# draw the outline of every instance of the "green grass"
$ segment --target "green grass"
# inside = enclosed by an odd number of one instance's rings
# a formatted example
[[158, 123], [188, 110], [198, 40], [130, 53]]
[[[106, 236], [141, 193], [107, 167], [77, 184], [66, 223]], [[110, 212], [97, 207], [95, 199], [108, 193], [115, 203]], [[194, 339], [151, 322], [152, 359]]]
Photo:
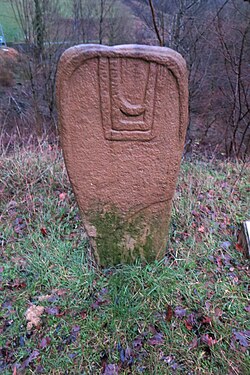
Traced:
[[[10, 42], [16, 42], [16, 43], [24, 41], [24, 34], [19, 22], [16, 19], [13, 9], [9, 0], [0, 0], [0, 23], [2, 26], [5, 37], [7, 44]], [[73, 17], [73, 11], [72, 0], [61, 0], [55, 3], [59, 13], [64, 17], [69, 18]], [[119, 7], [121, 6], [121, 0], [119, 0], [116, 5]], [[92, 17], [97, 17], [93, 11]], [[31, 30], [33, 25], [30, 25]], [[92, 0], [89, 2], [93, 5], [91, 2]], [[85, 16], [88, 17], [88, 15]]]
[[[9, 0], [0, 0], [0, 24], [2, 25], [5, 37], [7, 43], [12, 42], [22, 42], [24, 39], [23, 31], [15, 17], [15, 12], [14, 14], [13, 9]], [[61, 0], [59, 3], [61, 10], [66, 16], [70, 16], [72, 14], [71, 10], [72, 6], [71, 4], [71, 0]]]
[[[210, 163], [205, 161], [183, 162], [173, 207], [171, 230], [165, 260], [146, 265], [123, 266], [102, 270], [97, 267], [93, 259], [80, 221], [79, 213], [68, 181], [60, 151], [45, 147], [35, 151], [15, 151], [13, 155], [0, 157], [0, 247], [2, 263], [0, 267], [2, 312], [0, 318], [0, 371], [4, 374], [20, 373], [35, 374], [118, 374], [248, 374], [249, 365], [249, 348], [233, 340], [233, 330], [244, 333], [248, 328], [249, 313], [244, 309], [249, 305], [248, 294], [248, 263], [235, 248], [236, 232], [241, 221], [247, 219], [249, 203], [247, 197], [248, 182], [246, 168], [241, 164], [225, 162]], [[45, 307], [40, 326], [27, 332], [25, 313], [31, 305]], [[175, 311], [178, 306], [186, 310], [185, 316], [178, 318]], [[192, 316], [194, 320], [189, 328], [188, 321]], [[213, 341], [207, 343], [206, 337]]]
[[4, 0], [0, 0], [0, 24], [2, 25], [5, 38], [7, 43], [9, 42], [13, 42], [22, 41], [23, 39], [21, 28], [15, 18], [15, 17], [10, 1]]

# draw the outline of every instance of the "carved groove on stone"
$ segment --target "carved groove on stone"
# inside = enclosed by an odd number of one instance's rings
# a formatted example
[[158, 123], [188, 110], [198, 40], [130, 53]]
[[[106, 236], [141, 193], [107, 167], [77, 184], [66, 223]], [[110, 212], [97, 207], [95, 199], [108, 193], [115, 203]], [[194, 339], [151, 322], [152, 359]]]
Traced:
[[[184, 143], [188, 118], [188, 106], [187, 77], [186, 66], [184, 60], [180, 61], [180, 55], [169, 49], [160, 47], [136, 46], [136, 55], [133, 51], [135, 46], [125, 45], [127, 46], [110, 47], [98, 45], [90, 45], [81, 45], [72, 47], [66, 51], [65, 51], [60, 60], [57, 76], [57, 104], [60, 112], [61, 129], [63, 125], [64, 112], [60, 110], [60, 102], [64, 92], [66, 97], [68, 90], [68, 82], [76, 70], [88, 60], [94, 58], [102, 58], [107, 59], [111, 57], [141, 58], [144, 61], [149, 62], [153, 62], [158, 65], [166, 67], [170, 71], [171, 71], [177, 82], [179, 96], [180, 112], [179, 135], [180, 147], [182, 147]], [[106, 126], [109, 122], [104, 122], [105, 134], [108, 133]], [[129, 133], [129, 140], [133, 140], [133, 134]], [[116, 139], [115, 131], [113, 131], [113, 137], [109, 139]], [[106, 95], [107, 98], [109, 94], [102, 91], [102, 95]], [[60, 82], [59, 76], [64, 78], [63, 82]], [[124, 131], [122, 136], [126, 137], [126, 132]], [[99, 79], [99, 87], [101, 87], [101, 83]], [[111, 102], [107, 105], [111, 108]], [[106, 116], [102, 113], [103, 118]], [[151, 53], [155, 50], [155, 54]], [[107, 72], [108, 76], [109, 78], [109, 72]], [[106, 105], [108, 102], [106, 99]]]
[[107, 140], [128, 141], [147, 141], [151, 140], [155, 137], [154, 132], [154, 114], [156, 91], [157, 73], [158, 67], [156, 63], [152, 62], [148, 62], [148, 68], [147, 81], [145, 86], [143, 102], [140, 104], [135, 104], [131, 103], [123, 96], [121, 78], [121, 59], [117, 58], [111, 58], [101, 57], [99, 60], [99, 84], [101, 107], [104, 135]]

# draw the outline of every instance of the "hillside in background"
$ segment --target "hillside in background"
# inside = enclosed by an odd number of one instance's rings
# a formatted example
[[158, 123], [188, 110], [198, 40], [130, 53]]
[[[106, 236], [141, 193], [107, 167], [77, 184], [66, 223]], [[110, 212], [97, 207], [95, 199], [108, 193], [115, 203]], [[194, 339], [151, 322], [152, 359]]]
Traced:
[[31, 137], [39, 140], [48, 136], [51, 142], [56, 140], [55, 76], [58, 59], [63, 51], [73, 45], [83, 43], [97, 43], [111, 45], [133, 43], [165, 46], [180, 52], [187, 62], [189, 73], [190, 119], [185, 148], [187, 154], [198, 152], [209, 154], [216, 152], [219, 157], [247, 158], [250, 151], [250, 98], [248, 65], [250, 52], [250, 5], [248, 1], [238, 0], [177, 0], [173, 1], [167, 0], [43, 0], [39, 1], [27, 0], [0, 0], [0, 22], [3, 26], [7, 42], [19, 52], [19, 58], [14, 61], [1, 51], [2, 67], [0, 71], [0, 110], [1, 144], [5, 147], [12, 144], [14, 139], [23, 144]]
[[16, 19], [11, 6], [10, 1], [6, 0], [0, 0], [0, 24], [2, 25], [5, 37], [7, 42], [15, 42], [23, 40], [22, 35], [23, 34], [21, 29]]
[[[31, 0], [27, 1], [11, 0], [0, 0], [0, 24], [2, 25], [5, 37], [7, 43], [19, 43], [25, 41], [25, 33], [20, 23], [17, 9], [20, 4], [25, 4], [28, 11], [32, 10], [34, 2]], [[47, 4], [53, 5], [54, 11], [56, 8], [57, 15], [59, 19], [60, 17], [62, 23], [67, 23], [74, 22], [76, 4], [76, 0], [54, 0], [50, 1], [47, 1]], [[88, 23], [88, 18], [93, 18], [97, 20], [99, 16], [98, 14], [98, 10], [94, 9], [99, 0], [86, 1], [82, 1], [82, 3], [85, 8], [82, 15], [86, 23]], [[114, 0], [115, 8], [120, 12], [126, 10], [127, 12], [131, 8], [127, 6], [126, 1], [118, 0]], [[90, 7], [92, 8], [92, 12], [88, 12]]]

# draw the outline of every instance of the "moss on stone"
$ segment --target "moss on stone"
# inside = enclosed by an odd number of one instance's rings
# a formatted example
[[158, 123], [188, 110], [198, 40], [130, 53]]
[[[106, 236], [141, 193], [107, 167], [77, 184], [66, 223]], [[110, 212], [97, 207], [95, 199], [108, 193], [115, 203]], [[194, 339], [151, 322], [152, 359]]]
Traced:
[[114, 212], [98, 213], [96, 212], [92, 220], [92, 224], [95, 226], [97, 231], [96, 244], [101, 266], [106, 266], [121, 263], [123, 255], [123, 250], [121, 244], [124, 231], [122, 220], [118, 214]]
[[154, 233], [157, 233], [157, 223], [151, 223], [146, 227], [145, 219], [142, 213], [129, 220], [123, 217], [115, 208], [113, 208], [108, 211], [100, 210], [93, 211], [89, 216], [91, 224], [95, 226], [97, 234], [95, 241], [100, 264], [103, 267], [125, 263], [132, 264], [138, 259], [148, 262], [155, 260], [156, 253], [154, 247]]

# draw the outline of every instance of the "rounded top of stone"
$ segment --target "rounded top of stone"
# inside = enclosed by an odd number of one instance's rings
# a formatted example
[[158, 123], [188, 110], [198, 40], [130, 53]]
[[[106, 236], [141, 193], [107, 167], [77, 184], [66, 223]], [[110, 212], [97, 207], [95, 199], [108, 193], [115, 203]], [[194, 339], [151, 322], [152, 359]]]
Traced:
[[132, 44], [112, 46], [108, 46], [96, 44], [80, 44], [72, 47], [66, 50], [62, 55], [59, 62], [57, 72], [57, 100], [59, 111], [62, 106], [60, 104], [68, 94], [68, 85], [74, 73], [87, 61], [93, 59], [99, 59], [99, 64], [103, 57], [117, 62], [117, 59], [122, 59], [141, 60], [151, 64], [152, 63], [164, 66], [171, 72], [177, 83], [177, 88], [180, 101], [180, 115], [179, 138], [182, 144], [184, 141], [185, 132], [188, 116], [188, 104], [187, 100], [188, 96], [188, 77], [186, 63], [183, 57], [177, 52], [169, 48], [156, 46], [142, 45]]
[[[64, 63], [62, 64], [69, 63], [77, 64], [76, 60], [80, 61], [79, 60], [80, 55], [82, 55], [84, 60], [91, 58], [96, 57], [100, 55], [108, 57], [124, 57], [139, 58], [150, 61], [154, 61], [159, 64], [165, 64], [178, 66], [183, 75], [187, 70], [185, 61], [181, 54], [169, 48], [165, 47], [145, 45], [130, 44], [111, 46], [102, 45], [98, 44], [81, 44], [68, 48], [62, 55], [60, 61]], [[81, 62], [83, 60], [80, 58]]]

